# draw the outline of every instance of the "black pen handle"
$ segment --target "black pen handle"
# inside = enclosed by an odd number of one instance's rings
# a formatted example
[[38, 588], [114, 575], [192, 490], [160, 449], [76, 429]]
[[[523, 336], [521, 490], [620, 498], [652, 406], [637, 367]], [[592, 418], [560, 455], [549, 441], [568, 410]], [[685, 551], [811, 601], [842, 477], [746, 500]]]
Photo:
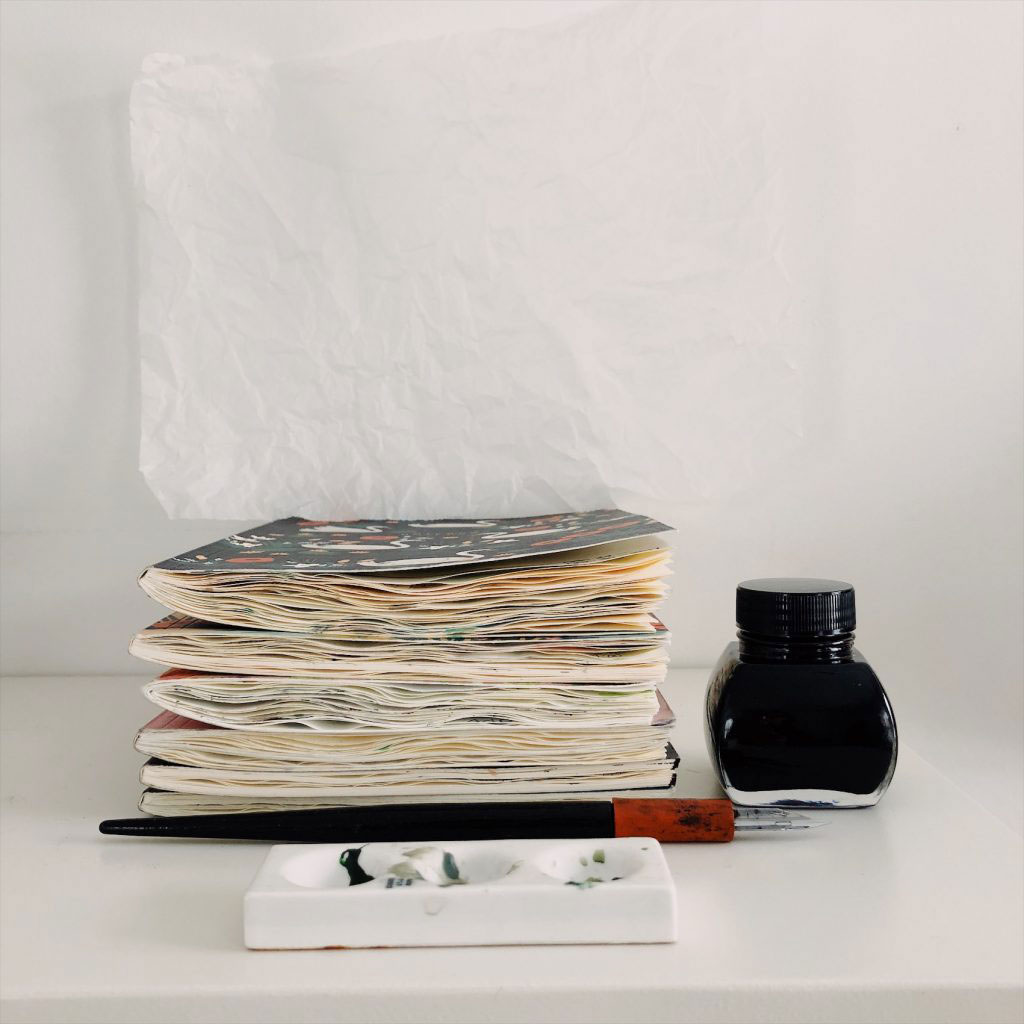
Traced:
[[115, 819], [100, 822], [99, 830], [102, 834], [144, 837], [219, 839], [306, 843], [411, 841], [416, 840], [473, 840], [613, 837], [616, 833], [612, 800], [594, 801], [397, 804], [287, 811]]

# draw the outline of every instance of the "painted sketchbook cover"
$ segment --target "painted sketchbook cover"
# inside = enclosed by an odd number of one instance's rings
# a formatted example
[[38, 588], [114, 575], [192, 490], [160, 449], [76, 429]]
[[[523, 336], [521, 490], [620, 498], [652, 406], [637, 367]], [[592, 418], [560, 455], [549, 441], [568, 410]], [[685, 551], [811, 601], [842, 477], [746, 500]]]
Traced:
[[156, 564], [157, 569], [190, 572], [272, 573], [277, 572], [376, 572], [489, 563], [573, 550], [618, 541], [652, 536], [673, 529], [657, 520], [616, 509], [517, 518], [437, 520], [371, 520], [329, 521], [286, 518], [237, 534]]

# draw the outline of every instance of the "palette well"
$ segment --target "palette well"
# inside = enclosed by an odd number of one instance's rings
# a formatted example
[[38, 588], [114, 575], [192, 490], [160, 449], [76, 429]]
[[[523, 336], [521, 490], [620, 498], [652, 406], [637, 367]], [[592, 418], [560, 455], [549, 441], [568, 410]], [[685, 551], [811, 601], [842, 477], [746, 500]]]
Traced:
[[273, 846], [244, 898], [245, 945], [253, 949], [298, 949], [525, 944], [648, 943], [676, 941], [676, 893], [661, 848], [654, 838], [383, 843]]

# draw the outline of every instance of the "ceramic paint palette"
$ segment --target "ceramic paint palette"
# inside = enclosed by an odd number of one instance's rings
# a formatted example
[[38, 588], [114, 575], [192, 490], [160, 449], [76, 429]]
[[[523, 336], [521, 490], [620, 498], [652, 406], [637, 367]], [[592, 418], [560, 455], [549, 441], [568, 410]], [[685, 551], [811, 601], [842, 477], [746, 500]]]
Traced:
[[273, 846], [245, 897], [245, 944], [252, 949], [302, 949], [417, 946], [673, 942], [676, 937], [676, 894], [659, 842], [645, 838], [383, 843]]

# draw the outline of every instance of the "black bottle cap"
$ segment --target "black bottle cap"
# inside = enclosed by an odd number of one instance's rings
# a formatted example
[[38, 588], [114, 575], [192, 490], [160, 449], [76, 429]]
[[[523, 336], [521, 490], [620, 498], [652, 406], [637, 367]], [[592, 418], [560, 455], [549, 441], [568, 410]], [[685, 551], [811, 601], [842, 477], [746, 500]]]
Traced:
[[794, 578], [771, 578], [745, 581], [738, 585], [736, 595], [736, 615], [738, 629], [767, 637], [789, 638], [830, 636], [854, 631], [856, 623], [854, 588], [851, 584], [837, 580]]

